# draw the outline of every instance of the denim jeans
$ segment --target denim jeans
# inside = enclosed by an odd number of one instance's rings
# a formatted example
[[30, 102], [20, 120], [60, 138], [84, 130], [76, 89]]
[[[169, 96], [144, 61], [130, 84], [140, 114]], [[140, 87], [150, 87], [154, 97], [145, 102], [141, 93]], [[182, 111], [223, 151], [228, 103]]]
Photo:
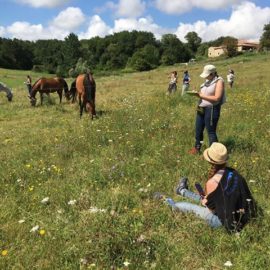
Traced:
[[[197, 205], [192, 203], [186, 202], [174, 202], [171, 198], [167, 198], [166, 201], [174, 210], [177, 210], [181, 212], [188, 213], [193, 213], [199, 217], [207, 222], [210, 227], [215, 228], [222, 226], [222, 224], [218, 217], [219, 216], [214, 215], [207, 207]], [[201, 199], [200, 195], [192, 192], [190, 190], [184, 189], [183, 189], [181, 193], [183, 196], [191, 199], [198, 203]]]
[[207, 107], [204, 108], [204, 112], [203, 113], [197, 112], [195, 130], [196, 130], [196, 134], [195, 139], [196, 139], [195, 146], [199, 151], [201, 147], [201, 141], [203, 141], [203, 134], [205, 127], [206, 129], [208, 134], [209, 142], [210, 147], [213, 142], [218, 142], [218, 140], [216, 132], [218, 121], [220, 116], [221, 104], [213, 106]]

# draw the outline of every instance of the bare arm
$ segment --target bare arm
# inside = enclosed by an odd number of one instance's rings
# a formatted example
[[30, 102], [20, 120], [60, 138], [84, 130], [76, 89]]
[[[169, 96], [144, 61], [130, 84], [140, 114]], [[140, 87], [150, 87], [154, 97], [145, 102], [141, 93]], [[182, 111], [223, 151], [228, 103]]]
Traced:
[[203, 94], [199, 93], [198, 96], [203, 99], [211, 102], [215, 102], [220, 101], [221, 97], [222, 98], [224, 91], [224, 82], [222, 80], [218, 80], [217, 85], [216, 83], [215, 94], [212, 96], [207, 96]]

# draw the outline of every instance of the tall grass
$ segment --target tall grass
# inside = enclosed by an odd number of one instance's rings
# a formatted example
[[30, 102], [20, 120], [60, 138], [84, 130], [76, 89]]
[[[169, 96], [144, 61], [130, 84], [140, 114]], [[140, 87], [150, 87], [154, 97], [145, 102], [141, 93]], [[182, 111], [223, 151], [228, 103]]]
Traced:
[[[250, 58], [249, 62], [237, 57], [232, 61], [215, 61], [220, 75], [225, 78], [229, 67], [236, 71], [236, 81], [233, 90], [227, 89], [228, 102], [223, 106], [218, 129], [219, 140], [228, 146], [231, 155], [230, 165], [236, 168], [245, 176], [256, 199], [264, 211], [264, 217], [247, 225], [240, 234], [228, 235], [223, 228], [212, 230], [202, 221], [191, 215], [173, 213], [167, 206], [152, 200], [152, 192], [161, 191], [181, 201], [173, 192], [179, 176], [189, 176], [191, 189], [195, 181], [205, 182], [208, 165], [200, 156], [188, 156], [187, 151], [194, 145], [194, 126], [196, 99], [188, 96], [180, 97], [180, 91], [170, 97], [166, 95], [169, 67], [142, 73], [131, 73], [120, 76], [101, 77], [97, 79], [97, 109], [101, 118], [91, 122], [85, 113], [80, 121], [78, 106], [64, 102], [59, 105], [57, 95], [51, 95], [51, 102], [31, 108], [23, 82], [27, 72], [0, 70], [0, 79], [13, 88], [14, 100], [11, 104], [0, 93], [0, 130], [1, 134], [0, 173], [1, 178], [0, 221], [0, 269], [225, 269], [225, 261], [231, 261], [234, 269], [269, 269], [269, 215], [270, 169], [269, 126], [270, 68], [268, 63], [270, 56], [266, 55]], [[188, 66], [192, 81], [192, 88], [197, 88], [202, 82], [199, 76], [204, 62]], [[36, 225], [40, 226], [35, 232], [29, 232]], [[180, 75], [186, 67], [178, 66]], [[50, 200], [46, 203], [40, 202], [47, 196]], [[208, 147], [206, 135], [203, 147]], [[34, 79], [40, 76], [32, 73]]]

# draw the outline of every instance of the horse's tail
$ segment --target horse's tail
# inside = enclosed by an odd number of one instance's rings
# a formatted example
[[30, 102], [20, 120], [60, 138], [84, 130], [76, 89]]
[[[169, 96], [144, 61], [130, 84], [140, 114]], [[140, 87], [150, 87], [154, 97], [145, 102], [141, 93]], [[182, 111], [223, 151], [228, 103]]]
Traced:
[[67, 96], [68, 92], [69, 91], [67, 82], [63, 79], [64, 87], [64, 91]]
[[86, 97], [86, 101], [90, 102], [94, 102], [95, 100], [95, 91], [96, 89], [95, 82], [92, 75], [90, 73], [86, 73], [88, 74], [85, 74], [83, 83], [85, 90]]

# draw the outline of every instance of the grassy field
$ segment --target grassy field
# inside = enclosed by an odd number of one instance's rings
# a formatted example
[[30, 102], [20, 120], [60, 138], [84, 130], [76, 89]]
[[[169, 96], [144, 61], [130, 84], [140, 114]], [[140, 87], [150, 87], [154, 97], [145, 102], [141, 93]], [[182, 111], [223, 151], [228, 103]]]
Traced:
[[[65, 101], [60, 106], [56, 93], [42, 106], [30, 107], [24, 82], [27, 72], [0, 69], [0, 80], [13, 88], [14, 101], [9, 104], [4, 94], [0, 92], [0, 175], [1, 179], [0, 220], [0, 269], [202, 269], [226, 269], [225, 262], [230, 261], [233, 269], [269, 269], [270, 261], [269, 235], [270, 223], [270, 149], [269, 145], [270, 131], [269, 99], [270, 95], [270, 56], [262, 55], [255, 57], [245, 57], [215, 61], [216, 65], [221, 76], [225, 78], [229, 67], [236, 71], [235, 89], [227, 89], [227, 102], [223, 107], [218, 129], [219, 140], [227, 145], [231, 155], [229, 165], [235, 167], [245, 176], [256, 199], [264, 211], [264, 217], [247, 225], [240, 234], [229, 235], [223, 228], [213, 230], [195, 216], [172, 212], [169, 207], [152, 199], [153, 192], [161, 191], [177, 200], [184, 200], [173, 193], [179, 176], [188, 176], [191, 188], [195, 181], [205, 182], [209, 165], [199, 156], [190, 156], [186, 154], [194, 143], [194, 128], [196, 97], [181, 97], [179, 90], [175, 95], [167, 96], [168, 73], [175, 69], [181, 74], [187, 68], [181, 65], [157, 69], [149, 72], [103, 77], [97, 77], [97, 108], [100, 118], [91, 122], [85, 113], [80, 121], [78, 105], [73, 105]], [[203, 82], [199, 75], [205, 62], [187, 66], [192, 80], [192, 88], [197, 88]], [[41, 74], [30, 73], [35, 81]], [[208, 147], [206, 135], [203, 148]]]

